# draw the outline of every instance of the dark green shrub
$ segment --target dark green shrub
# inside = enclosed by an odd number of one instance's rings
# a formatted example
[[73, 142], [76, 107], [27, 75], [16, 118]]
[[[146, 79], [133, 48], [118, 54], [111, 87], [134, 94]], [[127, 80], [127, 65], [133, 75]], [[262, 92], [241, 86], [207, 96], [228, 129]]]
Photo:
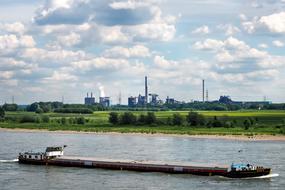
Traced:
[[117, 112], [113, 112], [109, 113], [109, 122], [113, 124], [118, 124], [119, 122], [119, 117]]
[[23, 115], [20, 119], [20, 123], [35, 123], [36, 121], [36, 117], [35, 117], [31, 115]]
[[137, 120], [136, 116], [134, 114], [130, 112], [124, 112], [120, 117], [120, 124], [127, 125], [131, 124], [135, 125]]
[[178, 125], [179, 126], [183, 124], [183, 118], [179, 113], [175, 113], [174, 115], [173, 113], [172, 122], [173, 125]]
[[42, 118], [41, 118], [43, 123], [49, 123], [50, 121], [50, 117], [46, 115], [43, 115]]

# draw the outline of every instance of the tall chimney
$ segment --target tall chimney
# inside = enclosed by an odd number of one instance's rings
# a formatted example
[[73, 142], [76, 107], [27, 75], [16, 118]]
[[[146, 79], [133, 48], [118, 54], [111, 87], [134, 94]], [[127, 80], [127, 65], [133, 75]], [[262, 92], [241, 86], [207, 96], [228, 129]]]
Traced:
[[88, 91], [87, 93], [87, 99], [88, 97]]
[[148, 102], [148, 89], [147, 80], [147, 76], [145, 76], [145, 104], [149, 103]]
[[203, 78], [202, 83], [202, 97], [204, 103], [205, 101], [205, 82]]
[[91, 91], [91, 97], [92, 99], [93, 94]]

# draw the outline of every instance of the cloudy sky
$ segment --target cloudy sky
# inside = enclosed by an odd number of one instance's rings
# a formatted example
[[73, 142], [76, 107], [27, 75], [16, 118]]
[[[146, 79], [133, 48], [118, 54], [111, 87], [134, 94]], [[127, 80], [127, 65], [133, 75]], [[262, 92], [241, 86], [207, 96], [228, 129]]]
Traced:
[[141, 0], [0, 0], [0, 104], [11, 101], [13, 95], [17, 104], [30, 103], [36, 101], [61, 101], [63, 95], [67, 103], [82, 103], [86, 92], [93, 92], [97, 98], [102, 88], [107, 96], [112, 96], [112, 102], [117, 104], [119, 93], [122, 95], [123, 103], [127, 103], [127, 96], [136, 96], [144, 91], [144, 75], [149, 76], [149, 90], [154, 93], [158, 93], [163, 100], [168, 95], [177, 99], [187, 101], [201, 99], [201, 80], [205, 78], [210, 100], [216, 99], [221, 95], [229, 95], [235, 100], [263, 100], [265, 95], [272, 102], [285, 102], [285, 0]]

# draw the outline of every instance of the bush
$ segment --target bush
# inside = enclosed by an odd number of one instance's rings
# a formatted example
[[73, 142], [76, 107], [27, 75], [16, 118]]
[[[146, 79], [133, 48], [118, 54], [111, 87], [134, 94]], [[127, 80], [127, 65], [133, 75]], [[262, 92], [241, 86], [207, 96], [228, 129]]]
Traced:
[[251, 125], [249, 120], [247, 119], [245, 120], [243, 121], [245, 122], [243, 122], [245, 130], [248, 130], [250, 126]]
[[80, 117], [76, 118], [76, 123], [79, 124], [84, 125], [85, 123], [85, 118], [83, 117]]
[[2, 120], [5, 116], [5, 112], [4, 109], [0, 106], [0, 117]]
[[183, 123], [183, 118], [179, 113], [175, 113], [174, 115], [173, 113], [172, 124], [175, 125], [182, 125]]
[[224, 126], [223, 123], [224, 122], [222, 122], [215, 116], [214, 115], [214, 119], [212, 123], [212, 127], [223, 127]]
[[203, 125], [205, 124], [205, 119], [203, 115], [196, 113], [198, 112], [191, 112], [193, 111], [189, 112], [187, 116], [186, 117], [187, 122], [192, 126]]
[[109, 122], [113, 124], [118, 124], [119, 123], [119, 119], [118, 114], [117, 112], [112, 112], [110, 113], [109, 114]]
[[138, 125], [144, 125], [146, 122], [146, 115], [142, 114], [140, 114], [137, 121]]
[[3, 109], [6, 111], [17, 111], [18, 107], [18, 105], [16, 104], [6, 104], [6, 102], [3, 106]]
[[68, 122], [67, 121], [65, 117], [62, 117], [61, 120], [61, 124], [64, 125]]
[[136, 124], [137, 119], [135, 115], [133, 113], [129, 112], [127, 112], [123, 113], [120, 117], [120, 124], [126, 125], [133, 124], [133, 125]]
[[148, 124], [154, 124], [156, 121], [157, 120], [155, 114], [152, 112], [148, 112], [146, 118], [145, 119], [145, 123]]
[[38, 120], [35, 119], [37, 118], [31, 115], [25, 115], [20, 118], [20, 123], [34, 123]]
[[41, 118], [43, 123], [49, 123], [50, 121], [50, 120], [49, 116], [45, 115], [43, 115], [42, 118]]
[[38, 114], [40, 114], [44, 112], [43, 109], [39, 108], [37, 108], [35, 112]]

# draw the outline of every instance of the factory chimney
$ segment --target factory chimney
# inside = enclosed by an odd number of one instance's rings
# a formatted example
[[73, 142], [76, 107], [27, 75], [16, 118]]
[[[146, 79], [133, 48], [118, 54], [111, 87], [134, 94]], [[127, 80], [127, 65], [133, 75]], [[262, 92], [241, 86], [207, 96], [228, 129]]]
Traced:
[[205, 81], [203, 78], [202, 83], [202, 99], [204, 103], [205, 101]]
[[148, 89], [147, 80], [147, 76], [145, 76], [145, 102], [146, 106], [148, 102]]

